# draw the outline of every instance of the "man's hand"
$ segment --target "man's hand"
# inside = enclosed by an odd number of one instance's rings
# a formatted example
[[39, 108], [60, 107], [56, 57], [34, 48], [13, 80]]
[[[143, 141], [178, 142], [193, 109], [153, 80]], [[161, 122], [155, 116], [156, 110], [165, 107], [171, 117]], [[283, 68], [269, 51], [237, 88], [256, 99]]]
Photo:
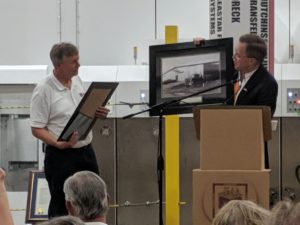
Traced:
[[6, 175], [5, 171], [1, 168], [0, 169], [0, 182], [3, 182], [6, 176]]
[[78, 141], [79, 137], [79, 133], [75, 131], [72, 135], [70, 139], [68, 140], [70, 141], [58, 141], [56, 145], [57, 148], [61, 149], [72, 148]]
[[9, 204], [6, 190], [4, 182], [6, 174], [4, 170], [1, 167], [0, 170], [0, 211], [1, 225], [14, 225], [11, 213], [9, 208]]
[[98, 107], [95, 114], [95, 117], [99, 119], [105, 119], [107, 116], [110, 110], [104, 107]]
[[201, 37], [197, 37], [193, 39], [194, 44], [197, 45], [201, 45], [205, 43], [205, 39]]

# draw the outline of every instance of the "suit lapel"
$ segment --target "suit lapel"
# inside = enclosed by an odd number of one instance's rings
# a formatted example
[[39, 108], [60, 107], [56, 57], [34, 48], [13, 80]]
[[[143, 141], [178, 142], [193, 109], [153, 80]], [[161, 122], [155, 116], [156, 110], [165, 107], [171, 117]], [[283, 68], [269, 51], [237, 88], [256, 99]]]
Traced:
[[243, 88], [240, 93], [237, 99], [236, 104], [237, 105], [241, 103], [239, 102], [245, 102], [242, 100], [247, 99], [247, 97], [248, 93], [252, 93], [251, 92], [259, 83], [261, 79], [261, 76], [265, 73], [263, 72], [263, 68], [261, 65], [254, 73]]

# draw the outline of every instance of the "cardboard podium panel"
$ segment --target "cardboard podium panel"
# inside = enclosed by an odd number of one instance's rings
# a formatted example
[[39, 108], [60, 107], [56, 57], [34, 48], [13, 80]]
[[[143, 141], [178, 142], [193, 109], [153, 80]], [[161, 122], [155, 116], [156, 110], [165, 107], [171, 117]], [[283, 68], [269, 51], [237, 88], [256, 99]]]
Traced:
[[231, 110], [242, 109], [248, 110], [253, 109], [258, 109], [262, 110], [263, 124], [263, 126], [264, 140], [267, 141], [272, 139], [271, 119], [271, 111], [270, 107], [266, 106], [226, 106], [222, 105], [224, 106], [205, 106], [195, 107], [193, 110], [194, 117], [194, 121], [195, 125], [197, 138], [200, 139], [200, 115], [202, 110], [207, 109], [212, 109], [216, 110], [223, 109]]
[[201, 137], [200, 142], [200, 168], [204, 170], [259, 170], [264, 168], [264, 144], [262, 126], [261, 110], [202, 110], [200, 120], [201, 125], [200, 130]]
[[[200, 138], [200, 168], [203, 170], [259, 170], [264, 169], [264, 137], [269, 138], [271, 131], [271, 114], [263, 113], [267, 107], [208, 107], [197, 109], [194, 114], [197, 132]], [[264, 121], [267, 121], [268, 126], [264, 124]]]
[[263, 207], [268, 209], [269, 205], [269, 170], [255, 171], [240, 171], [236, 170], [232, 171], [206, 171], [198, 169], [193, 170], [193, 225], [211, 225], [213, 218], [222, 206], [231, 200], [237, 199], [244, 200], [250, 200], [258, 204]]

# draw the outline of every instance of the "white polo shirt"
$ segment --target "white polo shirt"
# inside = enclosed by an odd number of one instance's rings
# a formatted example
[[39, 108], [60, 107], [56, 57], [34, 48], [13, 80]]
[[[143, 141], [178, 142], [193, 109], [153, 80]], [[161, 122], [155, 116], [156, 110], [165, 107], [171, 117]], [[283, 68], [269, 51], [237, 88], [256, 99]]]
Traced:
[[[39, 83], [34, 89], [31, 101], [30, 112], [31, 127], [40, 128], [45, 128], [57, 139], [60, 135], [79, 103], [85, 92], [82, 82], [78, 75], [72, 78], [71, 89], [64, 87], [57, 79], [52, 73], [51, 75], [46, 78]], [[85, 140], [77, 142], [74, 148], [78, 148], [86, 145], [92, 142], [92, 132], [90, 132]]]
[[108, 225], [106, 223], [100, 222], [85, 222], [85, 225]]

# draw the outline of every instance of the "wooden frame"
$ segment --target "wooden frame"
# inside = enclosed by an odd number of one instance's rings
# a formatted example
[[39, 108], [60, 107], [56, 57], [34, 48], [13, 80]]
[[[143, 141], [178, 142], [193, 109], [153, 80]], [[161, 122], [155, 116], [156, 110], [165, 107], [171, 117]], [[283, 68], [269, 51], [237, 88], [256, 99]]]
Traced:
[[42, 221], [48, 220], [48, 208], [50, 200], [50, 194], [47, 181], [46, 180], [44, 171], [30, 171], [29, 179], [28, 192], [27, 200], [26, 215], [25, 222], [28, 223], [34, 223]]
[[105, 106], [116, 88], [119, 84], [116, 82], [92, 82], [84, 96], [66, 125], [63, 131], [59, 137], [57, 141], [68, 141], [69, 139], [76, 130], [79, 134], [79, 140], [84, 140], [92, 128], [96, 121], [95, 115], [96, 109], [100, 106]]

